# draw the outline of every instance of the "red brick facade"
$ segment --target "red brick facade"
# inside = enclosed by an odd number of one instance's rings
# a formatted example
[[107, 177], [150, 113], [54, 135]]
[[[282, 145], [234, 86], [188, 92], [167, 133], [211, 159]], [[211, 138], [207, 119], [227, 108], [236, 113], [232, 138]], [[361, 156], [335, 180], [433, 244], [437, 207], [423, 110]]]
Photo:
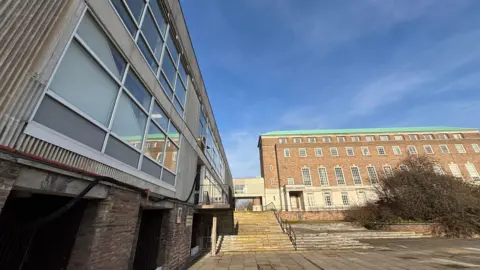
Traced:
[[[301, 167], [309, 167], [312, 180], [312, 186], [321, 186], [318, 171], [319, 166], [325, 167], [328, 175], [328, 186], [336, 186], [334, 167], [339, 165], [343, 168], [346, 184], [354, 186], [350, 166], [358, 166], [361, 174], [363, 185], [369, 185], [366, 166], [375, 166], [379, 178], [384, 174], [383, 165], [389, 165], [393, 167], [398, 166], [400, 161], [409, 155], [407, 147], [411, 145], [415, 146], [418, 154], [430, 156], [437, 160], [446, 173], [451, 173], [448, 164], [453, 162], [457, 164], [465, 181], [472, 181], [471, 177], [465, 166], [469, 161], [480, 171], [480, 153], [476, 152], [472, 144], [480, 145], [480, 136], [478, 131], [465, 131], [463, 132], [441, 132], [401, 133], [395, 134], [391, 133], [369, 134], [341, 134], [292, 136], [261, 136], [259, 144], [262, 176], [265, 180], [265, 188], [277, 188], [288, 184], [288, 178], [293, 178], [295, 185], [303, 185]], [[462, 144], [465, 149], [466, 153], [458, 153], [455, 144]], [[435, 154], [426, 154], [424, 146], [430, 144]], [[383, 146], [387, 155], [378, 155], [377, 146]], [[339, 156], [331, 156], [330, 147], [337, 147]], [[369, 147], [370, 156], [362, 155], [361, 147]], [[394, 155], [392, 147], [397, 145], [401, 150], [401, 155]], [[447, 145], [450, 153], [443, 153], [438, 145]], [[347, 156], [346, 147], [352, 147], [354, 151], [354, 156]], [[323, 156], [315, 156], [315, 148], [322, 148]], [[409, 133], [418, 135], [418, 140], [409, 140]], [[300, 157], [299, 151], [303, 147], [306, 151], [306, 157]], [[332, 142], [322, 142], [323, 136], [329, 136]], [[365, 136], [374, 136], [375, 141], [367, 142]], [[351, 141], [353, 136], [359, 136], [361, 141], [355, 142]], [[449, 139], [440, 139], [440, 134], [448, 134]], [[455, 139], [453, 134], [462, 134], [463, 139]], [[389, 141], [381, 141], [379, 136], [388, 136]], [[284, 152], [287, 148], [290, 152], [290, 157], [285, 157]], [[345, 137], [345, 142], [339, 142], [336, 137]], [[302, 143], [294, 143], [294, 138], [301, 138]], [[434, 139], [425, 139], [424, 135], [432, 135]], [[404, 140], [395, 140], [395, 136], [403, 136]], [[308, 142], [308, 138], [315, 138], [316, 142]], [[279, 143], [282, 138], [287, 143]]]

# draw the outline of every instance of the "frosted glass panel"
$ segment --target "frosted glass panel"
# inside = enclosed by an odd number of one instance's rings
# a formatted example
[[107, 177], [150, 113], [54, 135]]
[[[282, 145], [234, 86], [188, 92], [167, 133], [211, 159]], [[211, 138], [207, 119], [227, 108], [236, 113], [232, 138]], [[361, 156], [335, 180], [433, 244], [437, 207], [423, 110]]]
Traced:
[[77, 43], [73, 42], [66, 53], [50, 86], [50, 89], [69, 102], [99, 122], [107, 126], [114, 104], [118, 89], [118, 86], [100, 66], [89, 56], [80, 47]]

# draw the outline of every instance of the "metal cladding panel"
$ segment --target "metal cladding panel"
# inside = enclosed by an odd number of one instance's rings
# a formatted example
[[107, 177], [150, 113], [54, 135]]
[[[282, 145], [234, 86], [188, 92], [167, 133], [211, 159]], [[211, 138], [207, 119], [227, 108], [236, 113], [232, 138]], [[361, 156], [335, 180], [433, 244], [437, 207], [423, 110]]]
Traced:
[[105, 176], [108, 176], [125, 183], [137, 186], [144, 189], [148, 189], [154, 193], [170, 196], [174, 196], [174, 192], [165, 189], [157, 185], [126, 173], [120, 170], [111, 167], [73, 152], [54, 145], [36, 138], [26, 135], [22, 142], [18, 147], [18, 150], [25, 153], [37, 156], [83, 170]]
[[200, 116], [200, 102], [196, 92], [191, 81], [191, 78], [189, 78], [189, 85], [187, 93], [186, 110], [185, 117], [185, 121], [187, 126], [190, 130], [195, 138], [197, 138], [199, 134], [198, 133], [199, 122]]
[[176, 185], [176, 198], [182, 200], [186, 200], [190, 194], [192, 188], [195, 180], [197, 166], [198, 156], [194, 149], [187, 141], [182, 138], [182, 142], [179, 155], [178, 162]]
[[32, 67], [38, 59], [39, 53], [51, 34], [58, 20], [64, 17], [64, 9], [75, 0], [52, 0], [48, 1], [38, 0], [25, 1], [9, 0], [1, 0], [0, 5], [0, 45], [0, 144], [14, 147], [19, 136], [42, 92], [44, 85], [36, 79]]

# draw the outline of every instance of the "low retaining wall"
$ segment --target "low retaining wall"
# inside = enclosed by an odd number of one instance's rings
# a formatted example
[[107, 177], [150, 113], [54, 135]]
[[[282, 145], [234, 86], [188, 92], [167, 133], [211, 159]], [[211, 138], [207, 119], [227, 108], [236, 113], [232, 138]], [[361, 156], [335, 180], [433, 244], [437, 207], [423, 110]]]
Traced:
[[338, 211], [332, 210], [330, 211], [316, 211], [294, 212], [280, 212], [280, 217], [284, 220], [294, 221], [309, 220], [326, 220], [335, 221], [344, 220], [345, 216], [345, 212], [343, 211]]
[[427, 223], [406, 223], [404, 224], [386, 224], [384, 228], [391, 231], [406, 231], [419, 233], [427, 235], [431, 235], [433, 232], [435, 224]]

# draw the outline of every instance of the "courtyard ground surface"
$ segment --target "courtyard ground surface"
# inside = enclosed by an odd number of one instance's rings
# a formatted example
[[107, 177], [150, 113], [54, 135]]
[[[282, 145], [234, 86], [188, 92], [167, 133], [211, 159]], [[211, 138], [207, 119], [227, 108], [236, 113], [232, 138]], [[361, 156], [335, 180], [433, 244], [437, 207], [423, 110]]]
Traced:
[[427, 239], [399, 239], [363, 240], [375, 247], [364, 250], [342, 250], [275, 253], [220, 254], [214, 257], [205, 256], [188, 269], [208, 270], [212, 269], [217, 270], [223, 269], [268, 270], [307, 269], [336, 269], [340, 270], [347, 269], [416, 269], [420, 270], [435, 269], [480, 269], [480, 239], [453, 239], [431, 238]]

